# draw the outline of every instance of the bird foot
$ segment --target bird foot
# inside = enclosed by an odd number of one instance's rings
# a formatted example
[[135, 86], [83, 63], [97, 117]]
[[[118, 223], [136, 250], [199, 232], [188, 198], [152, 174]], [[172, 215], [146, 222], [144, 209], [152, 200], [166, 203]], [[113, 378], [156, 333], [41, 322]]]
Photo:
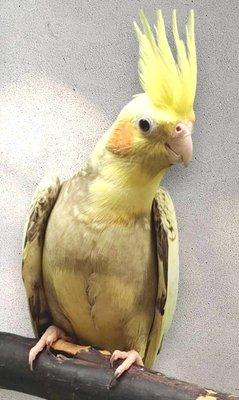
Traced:
[[123, 351], [115, 350], [112, 355], [110, 359], [110, 363], [112, 367], [115, 361], [120, 359], [124, 360], [121, 365], [117, 367], [114, 373], [114, 375], [111, 381], [110, 382], [109, 387], [112, 387], [115, 383], [117, 379], [135, 363], [142, 366], [144, 365], [141, 357], [138, 352], [134, 350], [128, 351], [129, 352]]
[[33, 348], [32, 347], [29, 353], [29, 365], [31, 370], [33, 370], [33, 363], [36, 357], [45, 347], [49, 348], [55, 342], [59, 339], [62, 339], [68, 342], [72, 340], [71, 338], [66, 335], [64, 331], [57, 327], [53, 325], [49, 327], [48, 327], [44, 334], [42, 336]]

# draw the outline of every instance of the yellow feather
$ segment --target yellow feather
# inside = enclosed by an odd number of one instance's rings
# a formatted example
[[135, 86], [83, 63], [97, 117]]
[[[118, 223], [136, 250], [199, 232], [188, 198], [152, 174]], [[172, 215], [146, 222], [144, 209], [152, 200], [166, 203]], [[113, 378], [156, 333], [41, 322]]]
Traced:
[[188, 21], [186, 28], [186, 47], [178, 32], [176, 10], [173, 10], [173, 32], [174, 40], [177, 52], [177, 62], [175, 59], [170, 48], [166, 34], [163, 16], [160, 10], [157, 13], [156, 35], [154, 35], [146, 18], [141, 10], [140, 17], [143, 29], [142, 32], [136, 23], [134, 23], [135, 30], [139, 41], [139, 77], [141, 85], [145, 92], [149, 97], [154, 105], [158, 108], [176, 113], [180, 119], [194, 119], [193, 105], [196, 91], [197, 69], [195, 40], [194, 31], [194, 14], [193, 10], [190, 11]]

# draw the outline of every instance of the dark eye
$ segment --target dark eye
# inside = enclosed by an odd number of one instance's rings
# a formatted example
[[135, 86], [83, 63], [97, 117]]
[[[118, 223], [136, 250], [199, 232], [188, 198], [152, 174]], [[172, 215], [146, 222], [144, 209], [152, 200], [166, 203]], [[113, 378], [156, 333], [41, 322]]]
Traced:
[[143, 133], [147, 133], [151, 132], [151, 131], [153, 127], [153, 121], [149, 118], [140, 118], [138, 121], [138, 125], [140, 129]]

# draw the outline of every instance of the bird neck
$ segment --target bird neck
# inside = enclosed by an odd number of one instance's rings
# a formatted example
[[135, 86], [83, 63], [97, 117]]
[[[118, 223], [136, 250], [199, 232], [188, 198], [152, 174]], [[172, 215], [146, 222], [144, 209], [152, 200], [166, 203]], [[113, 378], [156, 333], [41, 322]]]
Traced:
[[156, 172], [143, 171], [140, 163], [135, 163], [126, 159], [121, 159], [108, 152], [104, 152], [101, 157], [97, 157], [93, 154], [89, 164], [91, 171], [92, 178], [89, 187], [89, 206], [99, 218], [104, 219], [106, 218], [115, 221], [126, 222], [141, 215], [149, 215], [151, 210], [152, 202], [157, 190], [157, 188], [163, 177], [167, 168], [162, 169]]

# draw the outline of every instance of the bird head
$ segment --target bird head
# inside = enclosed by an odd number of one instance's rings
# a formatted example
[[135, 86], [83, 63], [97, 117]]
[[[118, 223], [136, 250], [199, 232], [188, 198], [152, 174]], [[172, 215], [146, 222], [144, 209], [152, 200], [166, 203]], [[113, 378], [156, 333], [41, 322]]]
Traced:
[[140, 15], [142, 30], [134, 24], [139, 43], [139, 58], [138, 69], [140, 83], [144, 92], [136, 95], [122, 110], [113, 124], [97, 145], [91, 159], [91, 167], [100, 173], [92, 184], [91, 191], [97, 199], [101, 196], [101, 203], [105, 205], [110, 202], [113, 207], [128, 207], [129, 213], [143, 212], [150, 209], [157, 187], [165, 172], [172, 164], [181, 163], [188, 164], [192, 157], [192, 142], [191, 135], [195, 117], [193, 106], [195, 96], [197, 71], [194, 31], [194, 13], [190, 11], [186, 28], [186, 43], [180, 39], [177, 24], [176, 10], [173, 10], [173, 34], [176, 52], [176, 57], [174, 57], [166, 35], [164, 21], [161, 11], [157, 11], [157, 22], [154, 35], [143, 11]]
[[176, 60], [169, 45], [165, 30], [164, 20], [160, 9], [157, 13], [157, 22], [154, 35], [143, 12], [139, 13], [143, 28], [142, 32], [136, 23], [134, 24], [139, 43], [139, 62], [138, 66], [140, 82], [144, 92], [133, 97], [132, 101], [125, 106], [110, 130], [109, 137], [106, 148], [118, 157], [130, 158], [132, 163], [136, 162], [154, 169], [163, 169], [180, 162], [186, 165], [192, 160], [192, 142], [191, 135], [195, 117], [193, 106], [196, 89], [196, 78], [197, 74], [195, 41], [194, 36], [194, 15], [191, 9], [186, 29], [186, 46], [180, 38], [177, 25], [176, 9], [173, 13], [173, 34], [177, 56]]

